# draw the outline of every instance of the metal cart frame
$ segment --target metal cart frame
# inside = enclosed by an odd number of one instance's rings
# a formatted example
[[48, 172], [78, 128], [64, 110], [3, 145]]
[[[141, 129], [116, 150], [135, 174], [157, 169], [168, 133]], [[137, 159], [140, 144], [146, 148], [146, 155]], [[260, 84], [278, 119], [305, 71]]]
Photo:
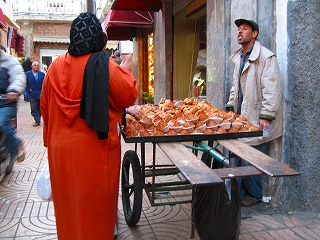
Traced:
[[[200, 134], [165, 136], [154, 136], [132, 137], [127, 137], [123, 132], [123, 136], [126, 143], [135, 143], [135, 150], [130, 150], [126, 151], [123, 157], [121, 176], [121, 187], [123, 208], [126, 222], [130, 226], [134, 226], [139, 222], [142, 208], [143, 189], [144, 189], [152, 207], [153, 206], [173, 205], [192, 202], [192, 194], [189, 199], [161, 202], [154, 201], [159, 198], [156, 194], [158, 192], [192, 190], [192, 186], [187, 180], [182, 178], [180, 181], [166, 182], [157, 182], [156, 177], [161, 176], [180, 174], [180, 170], [173, 164], [165, 165], [158, 165], [156, 162], [156, 152], [158, 143], [173, 142], [186, 142], [201, 143], [201, 147], [193, 146], [193, 151], [196, 155], [198, 151], [205, 151], [214, 159], [221, 162], [225, 161], [225, 159], [219, 152], [215, 152], [211, 147], [206, 145], [203, 141], [209, 141], [210, 146], [214, 140], [229, 139], [233, 139], [245, 137], [255, 137], [263, 135], [261, 131], [253, 131], [251, 132], [217, 134]], [[152, 165], [146, 165], [146, 156], [145, 152], [146, 148], [146, 143], [152, 143]], [[140, 161], [138, 154], [138, 145], [140, 142]], [[148, 177], [151, 177], [151, 182], [145, 182]], [[130, 177], [130, 168], [132, 172], [133, 177]]]

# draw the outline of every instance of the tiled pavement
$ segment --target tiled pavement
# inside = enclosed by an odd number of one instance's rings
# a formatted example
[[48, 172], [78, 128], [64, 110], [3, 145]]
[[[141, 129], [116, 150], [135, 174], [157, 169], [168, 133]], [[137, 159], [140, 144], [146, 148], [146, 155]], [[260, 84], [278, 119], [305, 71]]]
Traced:
[[[23, 163], [16, 163], [14, 167], [14, 171], [4, 179], [0, 185], [0, 239], [17, 239], [21, 240], [38, 239], [57, 239], [53, 206], [51, 202], [42, 201], [37, 195], [36, 188], [36, 180], [47, 160], [46, 151], [42, 143], [42, 127], [32, 127], [33, 122], [31, 117], [28, 103], [21, 100], [18, 113], [18, 134], [25, 142], [27, 154], [26, 159]], [[280, 213], [273, 208], [268, 204], [261, 204], [258, 211], [247, 209], [243, 209], [240, 239], [277, 239], [288, 239], [292, 240], [299, 239], [320, 239], [320, 213], [310, 213], [294, 212], [290, 214], [286, 213]], [[150, 240], [189, 239], [191, 231], [191, 222], [190, 218], [191, 208], [190, 204], [180, 204], [173, 206], [151, 207], [147, 199], [143, 198], [143, 208], [141, 214], [141, 219], [135, 228], [129, 228], [125, 222], [122, 210], [121, 197], [119, 199], [119, 234], [117, 239], [141, 239]], [[133, 145], [123, 143], [122, 151], [124, 152], [129, 149], [133, 149]], [[196, 234], [195, 239], [199, 239]]]

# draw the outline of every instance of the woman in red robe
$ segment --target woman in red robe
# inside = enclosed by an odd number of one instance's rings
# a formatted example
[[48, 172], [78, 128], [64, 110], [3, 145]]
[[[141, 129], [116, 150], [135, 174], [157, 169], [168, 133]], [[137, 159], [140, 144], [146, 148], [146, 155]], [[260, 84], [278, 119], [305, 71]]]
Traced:
[[43, 139], [48, 151], [48, 156], [53, 200], [55, 212], [58, 238], [60, 240], [108, 240], [114, 238], [114, 228], [117, 221], [117, 206], [119, 189], [120, 159], [121, 155], [120, 142], [120, 129], [123, 110], [133, 104], [137, 96], [137, 87], [136, 82], [131, 72], [124, 69], [109, 58], [103, 50], [107, 40], [98, 19], [92, 13], [82, 13], [73, 21], [70, 32], [70, 45], [67, 53], [60, 55], [50, 66], [44, 81], [41, 97], [41, 110], [44, 126]]

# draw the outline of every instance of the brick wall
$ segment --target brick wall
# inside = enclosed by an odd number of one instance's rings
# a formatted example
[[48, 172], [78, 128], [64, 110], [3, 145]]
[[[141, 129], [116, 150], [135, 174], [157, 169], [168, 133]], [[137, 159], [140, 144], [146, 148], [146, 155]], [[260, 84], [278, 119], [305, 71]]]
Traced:
[[66, 49], [69, 45], [69, 43], [38, 43], [33, 46], [33, 50], [31, 56], [31, 61], [36, 61], [40, 62], [40, 48], [47, 48], [62, 49], [60, 48]]
[[59, 43], [37, 42], [33, 42], [33, 37], [36, 36], [60, 36], [64, 37], [69, 36], [70, 29], [71, 23], [62, 23], [54, 22], [56, 23], [44, 22], [34, 22], [32, 28], [32, 33], [30, 37], [31, 37], [30, 46], [31, 51], [30, 52], [31, 61], [39, 61], [40, 59], [40, 48], [48, 48], [57, 49], [61, 48], [66, 49], [69, 45], [69, 43]]
[[71, 23], [58, 23], [34, 22], [33, 27], [33, 35], [46, 36], [69, 36], [69, 34]]

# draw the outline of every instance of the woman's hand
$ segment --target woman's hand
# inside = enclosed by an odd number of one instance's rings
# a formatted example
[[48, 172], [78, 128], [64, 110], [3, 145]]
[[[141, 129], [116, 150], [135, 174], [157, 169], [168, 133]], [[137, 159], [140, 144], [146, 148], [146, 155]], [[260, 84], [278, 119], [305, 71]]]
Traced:
[[127, 107], [127, 113], [130, 114], [136, 118], [139, 119], [143, 118], [146, 114], [145, 113], [141, 107], [142, 106], [136, 105], [132, 106], [131, 105], [128, 109]]
[[131, 54], [127, 54], [129, 55], [123, 55], [121, 56], [122, 60], [121, 65], [120, 63], [120, 67], [127, 70], [131, 72], [133, 72], [133, 55]]

